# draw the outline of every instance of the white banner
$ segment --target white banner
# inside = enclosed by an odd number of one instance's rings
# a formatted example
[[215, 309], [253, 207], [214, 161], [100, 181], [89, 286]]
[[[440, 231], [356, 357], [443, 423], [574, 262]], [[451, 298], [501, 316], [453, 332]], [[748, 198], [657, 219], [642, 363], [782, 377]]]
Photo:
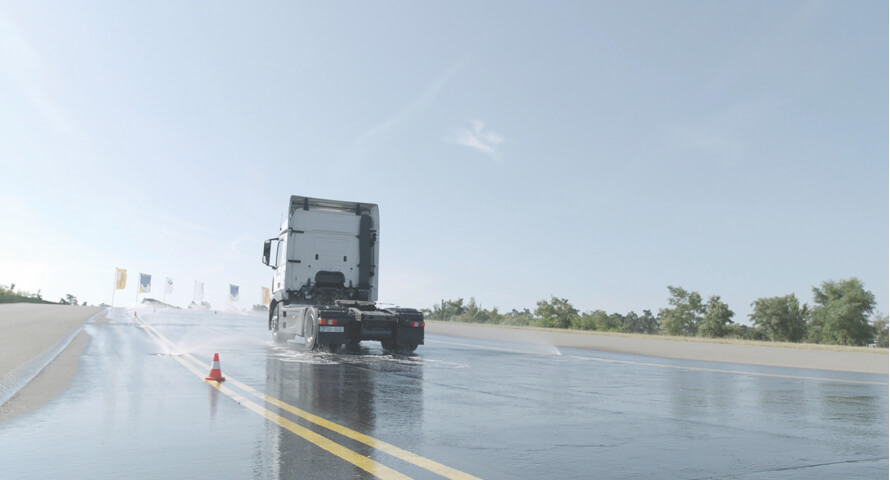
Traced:
[[173, 292], [173, 281], [170, 277], [166, 277], [166, 281], [165, 294], [169, 294]]
[[204, 286], [203, 282], [195, 281], [194, 290], [194, 303], [200, 304], [204, 298]]

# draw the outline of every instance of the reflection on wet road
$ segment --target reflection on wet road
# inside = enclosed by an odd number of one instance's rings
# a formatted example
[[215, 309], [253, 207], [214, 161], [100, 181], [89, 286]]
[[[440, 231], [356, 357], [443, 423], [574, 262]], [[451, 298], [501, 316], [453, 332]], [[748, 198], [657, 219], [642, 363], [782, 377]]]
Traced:
[[[152, 478], [461, 478], [503, 479], [536, 478], [886, 478], [888, 470], [888, 389], [886, 376], [695, 362], [430, 335], [414, 357], [386, 355], [376, 343], [364, 343], [360, 352], [310, 354], [299, 344], [272, 344], [262, 316], [185, 311], [140, 312], [140, 319], [117, 309], [110, 324], [87, 326], [91, 341], [68, 391], [38, 411], [0, 423], [0, 463], [4, 478]], [[217, 387], [204, 381], [212, 354], [219, 352], [225, 381]]]

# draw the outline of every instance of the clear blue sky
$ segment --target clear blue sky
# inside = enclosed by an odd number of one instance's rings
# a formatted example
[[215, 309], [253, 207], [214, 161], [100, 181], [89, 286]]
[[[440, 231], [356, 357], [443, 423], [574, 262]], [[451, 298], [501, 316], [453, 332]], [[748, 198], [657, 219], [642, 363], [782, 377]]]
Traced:
[[722, 297], [745, 323], [753, 299], [792, 293], [811, 303], [811, 286], [856, 275], [875, 294], [881, 311], [888, 312], [888, 7], [882, 1], [620, 2], [223, 2], [1, 2], [0, 20], [0, 282], [56, 299], [69, 292], [91, 303], [110, 302], [115, 266], [129, 269], [130, 283], [115, 301], [134, 303], [137, 272], [153, 274], [154, 297], [161, 297], [163, 277], [174, 278], [173, 304], [187, 305], [194, 280], [204, 281], [207, 300], [224, 305], [229, 283], [241, 285], [241, 307], [257, 303], [273, 272], [260, 263], [262, 240], [274, 235], [290, 194], [379, 203], [381, 214], [381, 301], [426, 308], [442, 299], [474, 296], [484, 307], [524, 308], [552, 295], [568, 298], [579, 310], [636, 311], [666, 307], [667, 284]]

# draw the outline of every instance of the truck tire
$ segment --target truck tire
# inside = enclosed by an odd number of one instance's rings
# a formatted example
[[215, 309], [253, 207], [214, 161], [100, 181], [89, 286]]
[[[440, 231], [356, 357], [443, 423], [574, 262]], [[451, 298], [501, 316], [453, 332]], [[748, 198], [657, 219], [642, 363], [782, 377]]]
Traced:
[[317, 312], [314, 308], [310, 308], [306, 313], [306, 319], [304, 323], [304, 338], [306, 349], [310, 351], [314, 351], [318, 349], [318, 316]]

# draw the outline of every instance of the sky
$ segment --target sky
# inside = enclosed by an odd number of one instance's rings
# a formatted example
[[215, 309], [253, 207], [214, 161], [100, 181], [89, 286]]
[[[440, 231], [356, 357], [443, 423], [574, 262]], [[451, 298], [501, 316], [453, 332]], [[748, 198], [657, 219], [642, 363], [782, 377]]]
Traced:
[[[503, 310], [530, 308], [551, 296], [568, 299], [580, 311], [626, 312], [667, 307], [668, 284], [722, 298], [745, 324], [754, 299], [791, 294], [811, 304], [814, 285], [857, 276], [875, 295], [879, 311], [888, 312], [888, 3], [877, 1], [848, 1], [364, 2], [0, 2], [0, 282], [54, 300], [69, 293], [90, 303], [134, 304], [138, 272], [152, 274], [152, 297], [162, 299], [165, 276], [175, 283], [167, 303], [188, 305], [195, 280], [204, 283], [205, 299], [216, 306], [246, 308], [260, 301], [260, 286], [270, 286], [272, 271], [261, 263], [262, 241], [275, 235], [291, 194], [372, 203], [380, 205], [380, 301], [420, 308], [460, 297]], [[128, 289], [113, 292], [114, 271], [128, 269]], [[240, 285], [240, 302], [228, 303], [228, 284]]]

